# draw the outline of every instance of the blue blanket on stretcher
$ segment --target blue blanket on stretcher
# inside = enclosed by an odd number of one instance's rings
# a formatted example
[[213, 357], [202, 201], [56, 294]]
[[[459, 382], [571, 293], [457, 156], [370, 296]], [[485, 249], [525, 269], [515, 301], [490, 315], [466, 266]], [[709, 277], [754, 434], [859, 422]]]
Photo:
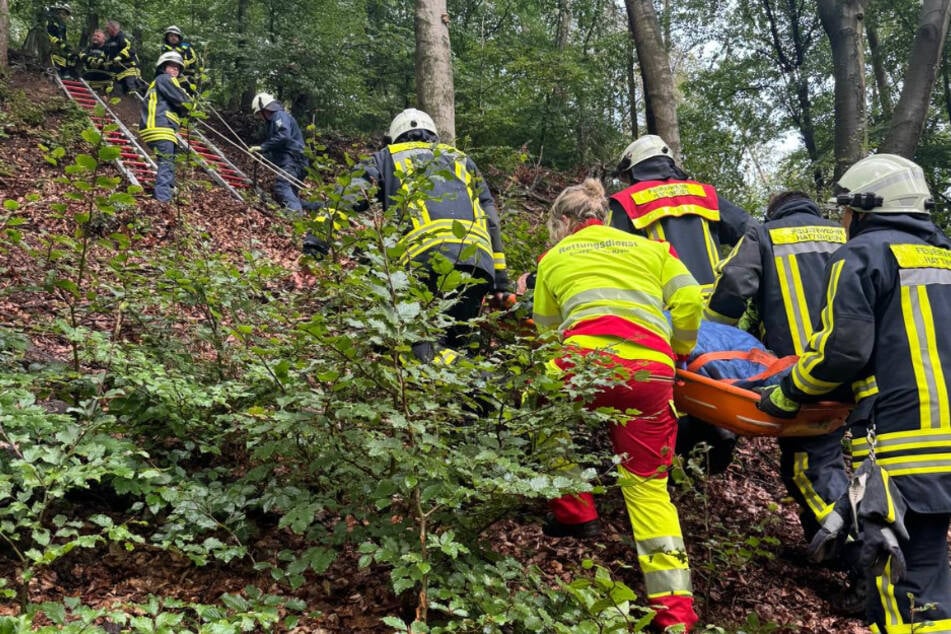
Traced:
[[[696, 345], [687, 362], [692, 362], [702, 355], [713, 352], [759, 350], [769, 354], [765, 346], [755, 337], [747, 332], [735, 327], [706, 320], [702, 320]], [[766, 364], [747, 359], [717, 359], [704, 363], [696, 372], [714, 379], [730, 379], [738, 388], [753, 389], [778, 383], [788, 370], [767, 377], [752, 379], [763, 372], [767, 368]]]

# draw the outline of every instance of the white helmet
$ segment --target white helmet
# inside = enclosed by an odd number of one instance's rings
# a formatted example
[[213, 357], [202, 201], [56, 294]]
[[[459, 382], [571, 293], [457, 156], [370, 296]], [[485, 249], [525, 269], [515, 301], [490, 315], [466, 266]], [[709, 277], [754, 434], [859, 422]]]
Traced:
[[437, 135], [436, 126], [431, 117], [426, 113], [420, 110], [413, 108], [409, 108], [398, 114], [392, 121], [390, 125], [388, 135], [391, 142], [395, 142], [398, 138], [407, 132], [418, 129], [425, 130]]
[[170, 25], [172, 26], [167, 27], [164, 33], [165, 37], [170, 34], [174, 34], [182, 38], [183, 34], [180, 28], [174, 25]]
[[673, 158], [670, 148], [660, 136], [649, 134], [641, 137], [632, 142], [622, 153], [619, 160], [617, 171], [622, 172], [627, 170], [649, 158], [656, 156], [667, 156]]
[[852, 207], [855, 211], [877, 213], [928, 213], [933, 206], [933, 201], [922, 168], [915, 163], [901, 156], [890, 154], [876, 154], [858, 161], [841, 176], [837, 183], [839, 193], [834, 201], [838, 204]]
[[269, 109], [269, 106], [275, 103], [276, 99], [270, 94], [265, 92], [257, 93], [252, 100], [252, 110], [254, 114], [259, 114], [262, 110]]
[[165, 64], [169, 63], [173, 63], [179, 66], [180, 69], [184, 68], [184, 63], [180, 53], [173, 51], [169, 51], [162, 54], [158, 59], [155, 67], [157, 72], [161, 71]]

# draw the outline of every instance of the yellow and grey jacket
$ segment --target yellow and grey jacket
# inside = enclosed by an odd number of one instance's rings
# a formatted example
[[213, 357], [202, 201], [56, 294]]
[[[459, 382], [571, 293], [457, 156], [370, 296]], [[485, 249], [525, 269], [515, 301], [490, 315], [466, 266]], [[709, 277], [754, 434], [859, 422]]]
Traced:
[[951, 243], [924, 214], [870, 214], [852, 228], [852, 238], [834, 255], [828, 266], [825, 303], [821, 310], [821, 325], [790, 375], [783, 380], [782, 390], [798, 401], [815, 400], [845, 384], [861, 387], [864, 396], [873, 396], [871, 422], [853, 428], [853, 459], [857, 463], [868, 457], [867, 425], [874, 424], [877, 438], [874, 450], [878, 462], [894, 479], [909, 505], [919, 513], [951, 513], [951, 406], [948, 377], [951, 372], [951, 331], [943, 322], [951, 312]]
[[50, 49], [51, 61], [54, 67], [62, 68], [68, 65], [71, 54], [67, 36], [67, 27], [64, 22], [54, 17], [50, 17], [47, 23], [47, 32], [50, 45]]
[[140, 77], [141, 73], [138, 64], [138, 57], [132, 46], [131, 42], [127, 39], [123, 32], [119, 31], [116, 35], [109, 38], [103, 47], [110, 62], [110, 70], [115, 73], [115, 80], [120, 81], [128, 77]]
[[140, 134], [144, 141], [149, 143], [157, 141], [169, 141], [176, 142], [176, 133], [180, 126], [180, 118], [187, 114], [187, 105], [189, 101], [178, 80], [165, 73], [160, 73], [149, 86], [141, 109], [140, 126]]
[[[376, 196], [385, 209], [400, 209], [399, 221], [404, 228], [403, 243], [406, 247], [405, 258], [426, 263], [433, 252], [441, 253], [457, 266], [470, 267], [482, 272], [493, 284], [494, 289], [507, 290], [509, 285], [497, 209], [488, 187], [472, 159], [454, 147], [445, 144], [420, 141], [410, 141], [390, 145], [372, 155], [371, 159], [361, 166], [361, 173], [353, 179], [351, 186], [356, 188], [365, 196], [376, 186]], [[359, 200], [353, 208], [360, 209]]]
[[820, 306], [825, 289], [825, 267], [834, 252], [846, 242], [846, 231], [836, 223], [822, 218], [815, 202], [800, 197], [781, 205], [764, 224], [753, 225], [718, 268], [718, 276], [705, 311], [705, 318], [734, 326], [746, 310], [747, 300], [753, 299], [765, 331], [763, 340], [767, 347], [779, 356], [801, 355], [813, 333], [813, 326], [818, 320]]

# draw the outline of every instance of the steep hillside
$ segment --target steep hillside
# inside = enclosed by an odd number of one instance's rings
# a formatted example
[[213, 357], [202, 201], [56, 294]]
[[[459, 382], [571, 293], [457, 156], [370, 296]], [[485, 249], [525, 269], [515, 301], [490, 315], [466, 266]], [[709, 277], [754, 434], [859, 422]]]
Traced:
[[[69, 332], [103, 332], [128, 340], [153, 336], [158, 315], [125, 313], [119, 290], [132, 296], [149, 288], [133, 288], [122, 276], [134, 270], [143, 284], [166, 284], [175, 271], [161, 271], [170, 251], [191, 265], [222, 255], [236, 267], [275, 268], [254, 290], [256, 302], [292, 306], [301, 312], [331, 310], [328, 297], [298, 282], [298, 243], [291, 223], [260, 203], [248, 206], [209, 184], [198, 171], [179, 171], [182, 202], [164, 205], [142, 196], [104, 216], [96, 238], [125, 233], [135, 252], [117, 264], [120, 252], [92, 243], [84, 248], [76, 219], [89, 211], [89, 200], [64, 181], [64, 166], [85, 147], [76, 132], [83, 124], [46, 76], [18, 72], [0, 94], [0, 185], [8, 214], [4, 227], [19, 237], [0, 252], [3, 329], [26, 337], [21, 365], [32, 372], [61, 367], [58, 379], [67, 385], [73, 363], [89, 375], [109, 371], [109, 359], [79, 358]], [[146, 604], [151, 594], [193, 603], [214, 603], [224, 593], [247, 598], [250, 586], [277, 597], [275, 610], [284, 615], [298, 599], [297, 620], [280, 625], [251, 625], [258, 630], [309, 632], [381, 632], [383, 615], [410, 615], [405, 598], [393, 594], [387, 572], [381, 565], [359, 566], [358, 544], [342, 543], [336, 560], [320, 575], [309, 570], [297, 583], [279, 583], [268, 566], [287, 552], [309, 549], [308, 537], [293, 530], [293, 522], [271, 510], [248, 518], [255, 531], [240, 538], [251, 554], [232, 559], [200, 557], [187, 547], [170, 549], [129, 541], [127, 549], [115, 543], [79, 548], [36, 570], [25, 591], [33, 605], [79, 597], [85, 606], [114, 610]], [[839, 634], [866, 632], [857, 620], [834, 616], [829, 601], [844, 586], [843, 574], [806, 564], [794, 505], [785, 498], [778, 474], [778, 453], [773, 440], [759, 439], [741, 443], [736, 461], [725, 474], [675, 489], [675, 501], [681, 509], [701, 621], [726, 631]], [[586, 575], [582, 562], [591, 558], [643, 596], [643, 588], [622, 503], [613, 493], [601, 505], [608, 530], [597, 543], [545, 538], [538, 529], [544, 505], [526, 503], [519, 514], [494, 522], [482, 532], [482, 541], [501, 553], [535, 565], [552, 585]], [[578, 175], [555, 175], [520, 166], [513, 174], [485, 169], [505, 208], [520, 212], [523, 224], [508, 224], [520, 230], [535, 223], [557, 190]], [[92, 485], [87, 492], [71, 493], [57, 508], [58, 512], [110, 517], [117, 525], [134, 517], [127, 496]], [[222, 473], [246, 475], [250, 449], [225, 445], [201, 455], [202, 467], [219, 467]], [[239, 314], [207, 314], [200, 302], [180, 300], [180, 322], [167, 321], [168, 340], [197, 321], [214, 325]], [[94, 277], [98, 286], [77, 294], [65, 280], [64, 264], [51, 254], [62, 250], [82, 254], [82, 269], [71, 264], [68, 271]], [[242, 330], [211, 335], [191, 351], [197, 358], [212, 361]], [[24, 561], [10, 544], [0, 543], [0, 573], [13, 588]], [[36, 396], [46, 411], [63, 413], [70, 405], [62, 400], [72, 387]], [[320, 509], [321, 522], [343, 535], [357, 519]], [[43, 157], [59, 144], [66, 150], [58, 166]], [[12, 601], [0, 604], [0, 615], [20, 615], [20, 608]], [[112, 310], [76, 308], [93, 296]], [[134, 118], [138, 107], [128, 102], [118, 108], [126, 119]], [[328, 140], [332, 157], [353, 144]], [[107, 631], [126, 631], [104, 617], [97, 617]], [[526, 235], [507, 235], [512, 244], [529, 241]], [[240, 600], [231, 597], [223, 603], [238, 612]], [[171, 451], [182, 441], [158, 438]], [[212, 270], [205, 290], [215, 290]], [[198, 457], [182, 462], [197, 469]], [[201, 429], [193, 437], [200, 444]]]

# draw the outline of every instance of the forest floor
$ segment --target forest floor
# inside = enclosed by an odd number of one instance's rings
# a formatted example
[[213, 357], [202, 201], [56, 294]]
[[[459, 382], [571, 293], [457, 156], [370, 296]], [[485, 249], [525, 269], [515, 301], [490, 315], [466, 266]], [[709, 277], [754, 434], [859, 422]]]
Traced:
[[[857, 619], [835, 616], [829, 600], [845, 586], [844, 574], [807, 564], [794, 503], [787, 499], [778, 474], [778, 451], [774, 440], [763, 438], [741, 440], [735, 460], [725, 474], [698, 481], [692, 488], [674, 490], [675, 503], [680, 507], [701, 623], [720, 625], [725, 632], [800, 632], [816, 634], [848, 634], [868, 631]], [[305, 619], [294, 632], [382, 632], [380, 616], [401, 612], [386, 575], [377, 570], [358, 568], [356, 551], [341, 552], [329, 571], [294, 591], [278, 587], [265, 572], [256, 571], [248, 561], [195, 567], [188, 560], [157, 549], [138, 547], [133, 551], [106, 549], [77, 551], [33, 580], [29, 593], [33, 603], [79, 596], [86, 605], [101, 607], [145, 601], [150, 594], [173, 596], [186, 601], [213, 601], [224, 592], [239, 593], [247, 586], [257, 586], [264, 591], [304, 600], [316, 616]], [[586, 558], [597, 561], [643, 596], [643, 584], [636, 565], [630, 531], [620, 497], [607, 495], [601, 504], [606, 531], [597, 541], [546, 538], [539, 529], [543, 508], [490, 525], [483, 537], [498, 550], [538, 567], [553, 584], [570, 579]], [[183, 220], [203, 226], [222, 250], [238, 258], [253, 236], [273, 260], [294, 271], [298, 246], [288, 230], [279, 231], [271, 215], [233, 199], [221, 189], [194, 192], [189, 206], [167, 206], [143, 197], [136, 213], [150, 217], [153, 229], [149, 238], [157, 246], [174, 239], [174, 226]], [[0, 187], [4, 198], [23, 200], [28, 193], [39, 193], [41, 201], [28, 205], [32, 227], [51, 229], [47, 203], [61, 196], [60, 169], [49, 166], [36, 146], [55, 135], [56, 120], [45, 120], [31, 129], [8, 129], [0, 141]], [[9, 274], [0, 284], [8, 292], [0, 307], [4, 326], [30, 332], [29, 323], [49, 308], [41, 301], [22, 294], [11, 296], [8, 291], [21, 283], [38, 280], [42, 274], [28, 258], [12, 262], [13, 249], [0, 264]], [[537, 171], [527, 175], [498, 175], [487, 169], [491, 186], [511, 193], [506, 204], [540, 213], [571, 176]], [[25, 90], [32, 100], [60, 100], [60, 90], [48, 77], [16, 72], [9, 88]], [[265, 528], [254, 546], [258, 559], [269, 557], [299, 537], [273, 526]], [[50, 341], [35, 340], [36, 354], [63, 356], [66, 350]], [[12, 575], [15, 562], [0, 548], [0, 576]], [[133, 125], [139, 108], [128, 99], [119, 109]], [[16, 605], [0, 605], [0, 614], [16, 614]]]

